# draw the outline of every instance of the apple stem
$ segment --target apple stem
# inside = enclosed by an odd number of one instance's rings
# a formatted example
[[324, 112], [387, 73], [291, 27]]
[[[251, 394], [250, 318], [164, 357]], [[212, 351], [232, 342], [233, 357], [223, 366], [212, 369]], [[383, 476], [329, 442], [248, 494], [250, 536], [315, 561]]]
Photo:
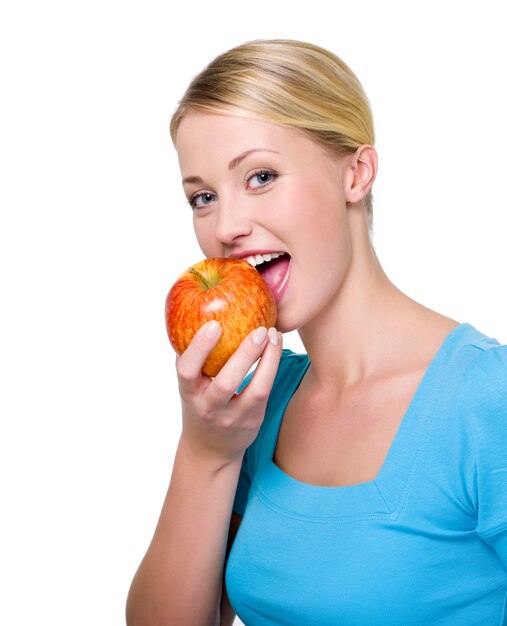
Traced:
[[202, 282], [205, 285], [206, 289], [211, 289], [211, 284], [207, 281], [203, 275], [192, 267], [188, 269], [192, 274], [196, 275]]

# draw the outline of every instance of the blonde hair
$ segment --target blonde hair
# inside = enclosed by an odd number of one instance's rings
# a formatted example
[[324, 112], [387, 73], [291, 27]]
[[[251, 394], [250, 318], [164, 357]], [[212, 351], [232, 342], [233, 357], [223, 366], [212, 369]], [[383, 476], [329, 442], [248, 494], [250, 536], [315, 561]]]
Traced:
[[[375, 140], [372, 114], [367, 97], [357, 77], [341, 59], [327, 50], [306, 42], [279, 39], [252, 41], [236, 47], [220, 55], [192, 80], [171, 119], [170, 132], [174, 143], [180, 122], [187, 112], [194, 111], [251, 117], [272, 123], [296, 128], [304, 132], [318, 144], [337, 156], [354, 153], [363, 143], [373, 145]], [[370, 192], [364, 201], [369, 227], [372, 223], [372, 200]]]

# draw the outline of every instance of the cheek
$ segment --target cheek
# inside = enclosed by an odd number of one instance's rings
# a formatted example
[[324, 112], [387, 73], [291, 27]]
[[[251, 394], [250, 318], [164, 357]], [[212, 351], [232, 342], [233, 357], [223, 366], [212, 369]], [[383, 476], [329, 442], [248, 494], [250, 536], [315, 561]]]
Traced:
[[223, 252], [222, 248], [214, 235], [214, 228], [212, 227], [211, 220], [206, 218], [194, 218], [193, 223], [194, 231], [198, 244], [204, 255], [208, 258], [219, 257], [223, 257]]
[[319, 188], [314, 188], [311, 194], [305, 198], [308, 202], [306, 210], [300, 212], [301, 218], [297, 225], [299, 232], [305, 232], [302, 241], [303, 258], [305, 266], [305, 273], [311, 271], [316, 281], [321, 282], [322, 287], [326, 285], [325, 290], [335, 287], [336, 282], [340, 283], [346, 273], [351, 261], [351, 248], [347, 209], [343, 198], [336, 186], [328, 185], [323, 185]]
[[287, 222], [301, 233], [304, 233], [304, 240], [308, 247], [316, 248], [316, 253], [320, 247], [321, 252], [329, 253], [329, 248], [342, 245], [344, 240], [348, 235], [347, 212], [345, 204], [335, 187], [312, 188], [309, 193], [302, 194], [294, 200], [294, 206], [297, 210], [293, 220]]

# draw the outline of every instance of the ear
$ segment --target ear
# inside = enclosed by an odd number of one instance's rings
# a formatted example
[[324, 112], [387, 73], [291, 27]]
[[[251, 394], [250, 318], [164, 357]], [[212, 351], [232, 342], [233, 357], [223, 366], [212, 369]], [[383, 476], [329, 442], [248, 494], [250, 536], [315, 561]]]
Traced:
[[364, 200], [371, 188], [376, 177], [378, 165], [377, 152], [373, 146], [365, 144], [359, 147], [351, 157], [345, 179], [345, 198], [348, 203], [355, 204]]

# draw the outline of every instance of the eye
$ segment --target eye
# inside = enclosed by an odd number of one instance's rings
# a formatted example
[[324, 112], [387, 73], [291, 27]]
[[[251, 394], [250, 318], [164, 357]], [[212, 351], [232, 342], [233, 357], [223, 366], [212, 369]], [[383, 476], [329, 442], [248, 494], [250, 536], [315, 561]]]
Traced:
[[207, 206], [216, 200], [216, 195], [212, 193], [208, 192], [200, 192], [193, 195], [188, 201], [192, 209], [198, 209]]
[[246, 179], [247, 187], [249, 189], [258, 189], [266, 186], [272, 183], [276, 179], [278, 175], [275, 171], [266, 169], [262, 169], [254, 172], [248, 175]]

